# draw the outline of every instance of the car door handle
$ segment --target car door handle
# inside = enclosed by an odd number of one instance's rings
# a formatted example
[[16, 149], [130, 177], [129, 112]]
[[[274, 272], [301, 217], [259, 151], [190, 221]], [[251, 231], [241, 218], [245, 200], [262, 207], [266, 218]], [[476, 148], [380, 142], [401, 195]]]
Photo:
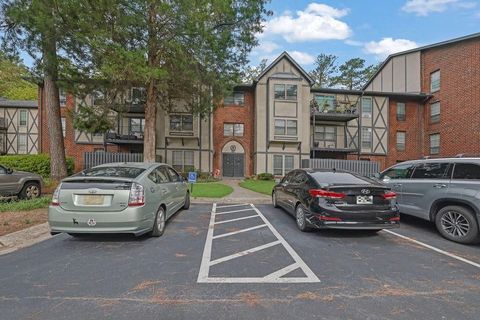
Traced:
[[446, 188], [448, 186], [445, 184], [434, 184], [433, 187], [436, 188], [440, 188], [438, 189], [442, 188]]

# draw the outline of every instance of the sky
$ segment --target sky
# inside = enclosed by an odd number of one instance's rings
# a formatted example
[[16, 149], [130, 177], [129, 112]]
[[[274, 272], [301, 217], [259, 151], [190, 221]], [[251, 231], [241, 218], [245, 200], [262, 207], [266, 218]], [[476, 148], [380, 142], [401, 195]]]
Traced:
[[480, 32], [480, 0], [340, 0], [334, 1], [272, 0], [268, 7], [274, 13], [265, 21], [264, 32], [258, 35], [259, 45], [250, 53], [250, 64], [255, 67], [263, 59], [268, 59], [270, 63], [285, 50], [303, 67], [308, 71], [313, 69], [313, 63], [316, 56], [321, 53], [337, 55], [340, 63], [352, 58], [360, 57], [366, 60], [368, 65], [381, 62], [390, 54], [474, 33]]

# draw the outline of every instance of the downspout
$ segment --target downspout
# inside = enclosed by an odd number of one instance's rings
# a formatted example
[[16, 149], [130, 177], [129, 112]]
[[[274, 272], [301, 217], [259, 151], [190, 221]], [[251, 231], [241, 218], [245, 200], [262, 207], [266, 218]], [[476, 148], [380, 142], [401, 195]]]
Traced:
[[[361, 150], [361, 133], [362, 135], [361, 128], [362, 128], [361, 125], [362, 114], [361, 110], [362, 108], [362, 104], [363, 98], [365, 91], [366, 90], [362, 89], [359, 101], [360, 101], [359, 107], [360, 105], [360, 107], [358, 111], [359, 115], [358, 126], [357, 130], [358, 134], [358, 140], [357, 138], [358, 147], [357, 160], [360, 160]], [[373, 108], [373, 101], [372, 103], [372, 110]], [[373, 133], [372, 131], [372, 135], [373, 137]]]

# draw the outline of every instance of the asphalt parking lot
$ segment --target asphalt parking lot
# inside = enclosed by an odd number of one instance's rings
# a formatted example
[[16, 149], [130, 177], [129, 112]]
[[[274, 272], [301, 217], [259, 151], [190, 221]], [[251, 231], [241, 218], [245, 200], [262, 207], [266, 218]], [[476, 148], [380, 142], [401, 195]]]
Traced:
[[432, 225], [414, 218], [402, 217], [402, 227], [391, 233], [384, 231], [377, 234], [334, 230], [306, 233], [297, 231], [294, 219], [284, 212], [269, 205], [220, 205], [193, 205], [189, 211], [180, 212], [169, 221], [165, 234], [160, 238], [136, 237], [125, 235], [98, 235], [73, 238], [67, 235], [60, 235], [31, 247], [0, 257], [0, 319], [248, 319], [478, 319], [480, 308], [480, 246], [466, 246], [444, 240], [435, 231]]

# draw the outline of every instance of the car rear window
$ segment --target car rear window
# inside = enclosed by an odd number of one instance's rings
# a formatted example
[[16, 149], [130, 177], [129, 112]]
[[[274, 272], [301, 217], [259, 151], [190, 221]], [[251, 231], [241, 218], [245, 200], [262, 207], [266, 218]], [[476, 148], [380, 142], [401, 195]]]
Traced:
[[480, 166], [475, 164], [467, 163], [456, 163], [454, 168], [453, 179], [466, 180], [480, 180]]
[[137, 177], [146, 170], [142, 168], [128, 167], [98, 167], [94, 168], [83, 170], [79, 175], [83, 176], [98, 177], [109, 177], [130, 178], [135, 178]]
[[352, 173], [340, 172], [315, 172], [310, 174], [317, 182], [323, 184], [338, 185], [361, 184], [363, 185], [372, 183], [372, 180], [351, 174]]

